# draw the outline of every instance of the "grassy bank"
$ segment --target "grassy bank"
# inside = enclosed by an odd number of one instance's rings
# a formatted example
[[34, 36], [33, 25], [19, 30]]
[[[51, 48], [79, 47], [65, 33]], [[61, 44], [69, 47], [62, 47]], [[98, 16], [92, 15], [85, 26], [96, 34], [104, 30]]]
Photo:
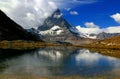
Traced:
[[120, 49], [120, 45], [111, 45], [107, 46], [109, 45], [96, 44], [87, 44], [85, 45], [75, 45], [73, 46], [78, 47], [89, 48], [102, 49]]
[[96, 43], [98, 44], [95, 43], [83, 45], [76, 45], [64, 44], [50, 43], [35, 41], [27, 41], [17, 40], [15, 41], [0, 41], [0, 48], [7, 48], [5, 49], [9, 48], [13, 48], [15, 49], [22, 48], [37, 48], [51, 46], [67, 46], [76, 47], [89, 48], [102, 49], [120, 49], [120, 45], [115, 44], [117, 45], [109, 45], [105, 44], [107, 45], [103, 44], [100, 44]]
[[22, 48], [36, 48], [50, 46], [61, 46], [61, 44], [48, 43], [36, 41], [24, 41], [19, 40], [15, 41], [0, 41], [0, 48], [7, 48], [5, 49], [9, 48], [13, 48], [15, 49]]
[[115, 77], [109, 76], [110, 77], [106, 76], [102, 77], [101, 76], [97, 77], [87, 77], [73, 76], [60, 76], [46, 77], [32, 76], [26, 76], [28, 75], [23, 76], [19, 75], [0, 75], [0, 79], [119, 79], [119, 77]]

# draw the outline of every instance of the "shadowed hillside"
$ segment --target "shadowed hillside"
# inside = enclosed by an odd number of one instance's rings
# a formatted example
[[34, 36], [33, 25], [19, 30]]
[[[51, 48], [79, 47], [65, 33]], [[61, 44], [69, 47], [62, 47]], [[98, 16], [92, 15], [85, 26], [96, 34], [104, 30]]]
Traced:
[[[8, 15], [4, 14], [0, 9], [0, 40], [31, 40], [36, 41], [39, 39], [34, 35], [32, 35], [32, 34], [28, 32], [19, 25], [17, 24], [8, 17], [6, 16]], [[40, 41], [42, 41], [41, 39]]]

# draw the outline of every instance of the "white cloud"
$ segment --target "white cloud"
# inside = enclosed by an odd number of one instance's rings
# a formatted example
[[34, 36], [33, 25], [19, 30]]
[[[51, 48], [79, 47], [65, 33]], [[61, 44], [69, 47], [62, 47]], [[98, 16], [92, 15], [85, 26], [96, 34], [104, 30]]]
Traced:
[[84, 34], [84, 33], [89, 34], [93, 34], [91, 33], [97, 34], [103, 31], [99, 29], [101, 28], [90, 28], [86, 27], [76, 26], [76, 27], [79, 31], [80, 32]]
[[93, 64], [99, 61], [99, 60], [102, 56], [97, 53], [93, 52], [95, 53], [91, 53], [89, 50], [83, 49], [81, 50], [79, 50], [79, 52], [76, 56], [75, 58], [77, 62], [77, 64], [78, 64], [83, 61], [84, 61], [84, 64], [90, 64], [88, 65]]
[[[69, 7], [69, 9], [68, 10], [73, 7], [77, 5], [86, 4], [90, 4], [96, 2], [96, 0], [84, 0], [86, 1], [81, 0], [77, 1], [78, 0], [67, 0], [69, 1], [61, 0], [0, 0], [0, 9], [3, 11], [12, 19], [17, 23], [24, 27], [24, 28], [28, 28], [27, 29], [32, 27], [36, 28], [41, 25], [44, 21], [46, 17], [50, 16], [57, 8], [57, 7], [62, 8]], [[74, 14], [79, 14], [76, 12], [71, 12]]]
[[56, 1], [55, 2], [58, 6], [60, 8], [64, 9], [65, 7], [69, 8], [67, 7], [71, 8], [75, 7], [79, 5], [90, 4], [97, 2], [99, 0], [54, 0], [52, 1]]
[[108, 27], [103, 29], [103, 30], [108, 33], [120, 33], [120, 26], [112, 26]]
[[100, 26], [96, 25], [92, 22], [86, 22], [84, 25], [88, 28], [95, 28]]
[[[102, 32], [111, 33], [120, 33], [120, 26], [111, 26], [104, 28], [100, 28], [97, 24], [96, 26], [93, 22], [89, 23], [85, 22], [87, 23], [85, 23], [86, 27], [82, 27], [79, 25], [80, 26], [76, 26], [76, 27], [79, 31], [80, 32], [84, 34], [94, 34], [92, 33], [97, 34], [98, 34]], [[88, 24], [89, 26], [89, 27], [87, 26]], [[94, 29], [93, 27], [94, 25]], [[92, 26], [90, 26], [90, 25], [91, 25]]]
[[116, 22], [120, 23], [120, 13], [117, 13], [110, 16], [110, 17], [114, 19]]
[[70, 11], [70, 14], [73, 15], [78, 15], [78, 12], [76, 11]]
[[70, 11], [72, 9], [70, 8], [65, 8], [66, 11]]
[[32, 27], [36, 28], [42, 24], [46, 18], [52, 14], [57, 8], [56, 4], [51, 0], [0, 0], [0, 9], [6, 13], [9, 17], [19, 24], [25, 28], [30, 28]]
[[[82, 65], [88, 66], [89, 65], [90, 66], [99, 65], [99, 62], [103, 60], [100, 59], [102, 59], [106, 60], [109, 64], [111, 64], [117, 68], [114, 69], [118, 69], [120, 66], [120, 64], [119, 64], [113, 61], [116, 61], [117, 59], [112, 57], [106, 56], [104, 56], [96, 52], [93, 52], [89, 50], [85, 49], [80, 49], [82, 50], [78, 50], [78, 52], [75, 56], [76, 63], [77, 65], [81, 65], [82, 62]], [[114, 64], [112, 63], [110, 62], [114, 62]], [[114, 72], [113, 71], [113, 73], [114, 73]]]

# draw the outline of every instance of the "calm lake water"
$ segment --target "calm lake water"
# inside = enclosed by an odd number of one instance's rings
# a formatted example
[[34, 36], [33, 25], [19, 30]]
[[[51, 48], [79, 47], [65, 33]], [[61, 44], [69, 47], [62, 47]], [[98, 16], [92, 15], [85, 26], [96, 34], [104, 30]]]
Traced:
[[87, 49], [79, 48], [68, 48], [62, 47], [64, 48], [58, 47], [49, 47], [45, 48], [33, 49], [26, 50], [18, 49], [20, 50], [6, 49], [0, 49], [0, 74], [18, 75], [27, 75], [44, 76], [79, 76], [86, 77], [103, 76], [115, 76], [120, 78], [120, 59], [118, 58], [107, 56], [101, 54], [97, 52], [93, 52]]

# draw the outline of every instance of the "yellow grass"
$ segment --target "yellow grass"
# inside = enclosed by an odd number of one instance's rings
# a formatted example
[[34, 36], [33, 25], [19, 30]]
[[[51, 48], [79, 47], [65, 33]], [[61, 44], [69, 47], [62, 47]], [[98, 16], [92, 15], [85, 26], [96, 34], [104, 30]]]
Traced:
[[[33, 41], [25, 41], [17, 40], [15, 41], [1, 41], [0, 44], [0, 48], [7, 48], [5, 49], [9, 48], [13, 48], [15, 49], [22, 48], [36, 48], [50, 46], [61, 46], [61, 44], [48, 43], [36, 41], [37, 42]], [[63, 45], [62, 44], [62, 46], [63, 46]]]
[[119, 77], [113, 77], [109, 76], [108, 78], [108, 76], [100, 77], [87, 77], [73, 76], [55, 76], [47, 77], [33, 76], [28, 76], [14, 75], [0, 75], [0, 79], [120, 79]]
[[0, 41], [0, 48], [7, 48], [5, 49], [10, 48], [18, 49], [19, 47], [19, 49], [22, 48], [37, 48], [51, 46], [66, 46], [77, 47], [90, 48], [95, 48], [108, 49], [120, 49], [120, 45], [119, 44], [117, 45], [118, 44], [114, 45], [108, 45], [110, 46], [106, 45], [100, 43], [99, 45], [97, 41], [97, 43], [88, 44], [84, 45], [71, 45], [63, 44], [49, 43], [42, 42], [36, 41], [25, 41], [17, 40], [15, 41]]

